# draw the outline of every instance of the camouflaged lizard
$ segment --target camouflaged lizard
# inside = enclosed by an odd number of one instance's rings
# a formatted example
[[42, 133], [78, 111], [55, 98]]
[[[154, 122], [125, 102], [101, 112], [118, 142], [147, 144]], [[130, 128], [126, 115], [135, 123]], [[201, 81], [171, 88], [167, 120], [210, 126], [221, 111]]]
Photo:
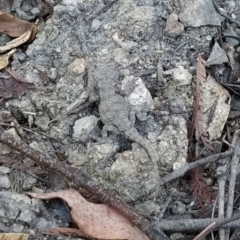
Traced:
[[130, 139], [144, 147], [148, 154], [152, 162], [153, 166], [154, 177], [156, 181], [157, 188], [154, 195], [157, 197], [159, 190], [159, 185], [161, 181], [158, 169], [158, 156], [157, 152], [152, 145], [152, 143], [139, 134], [137, 130], [134, 126], [134, 123], [130, 120], [130, 116], [131, 108], [128, 102], [120, 94], [116, 93], [116, 86], [119, 75], [115, 63], [98, 62], [96, 69], [94, 73], [94, 77], [97, 83], [99, 90], [100, 99], [99, 110], [101, 120], [104, 125], [103, 130], [103, 134], [107, 135], [107, 131], [121, 132]]

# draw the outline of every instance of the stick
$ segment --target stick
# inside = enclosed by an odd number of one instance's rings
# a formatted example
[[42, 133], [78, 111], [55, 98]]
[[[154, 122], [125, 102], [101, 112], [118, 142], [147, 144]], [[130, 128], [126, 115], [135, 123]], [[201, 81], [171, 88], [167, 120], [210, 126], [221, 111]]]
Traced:
[[37, 164], [44, 168], [53, 170], [72, 180], [77, 186], [86, 190], [94, 196], [95, 196], [102, 202], [110, 206], [117, 212], [148, 235], [150, 239], [155, 240], [166, 240], [170, 239], [152, 222], [149, 222], [147, 219], [140, 215], [131, 207], [122, 201], [118, 195], [112, 193], [107, 189], [100, 184], [95, 182], [91, 179], [84, 173], [82, 169], [65, 164], [61, 162], [56, 163], [39, 151], [30, 148], [27, 144], [20, 140], [16, 140], [11, 136], [3, 132], [0, 132], [0, 142], [8, 146], [24, 155], [32, 160]]
[[162, 178], [162, 182], [160, 184], [162, 185], [175, 179], [182, 176], [188, 171], [200, 165], [203, 165], [207, 163], [211, 163], [224, 158], [231, 156], [233, 151], [231, 150], [227, 151], [222, 153], [211, 155], [207, 157], [201, 159], [184, 165], [184, 166], [173, 172], [168, 174]]

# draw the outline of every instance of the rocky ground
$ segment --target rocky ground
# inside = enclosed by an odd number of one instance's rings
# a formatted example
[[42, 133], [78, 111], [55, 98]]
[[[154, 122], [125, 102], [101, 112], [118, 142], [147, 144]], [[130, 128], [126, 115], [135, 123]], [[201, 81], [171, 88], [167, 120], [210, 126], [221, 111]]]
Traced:
[[[218, 187], [216, 162], [203, 166], [203, 180], [211, 191], [211, 201], [201, 202], [192, 192], [189, 174], [163, 185], [155, 198], [158, 185], [152, 162], [147, 149], [127, 135], [125, 131], [103, 131], [105, 126], [104, 117], [99, 110], [99, 105], [103, 101], [104, 91], [96, 75], [97, 63], [109, 61], [115, 65], [119, 76], [114, 84], [115, 94], [120, 94], [131, 109], [134, 126], [138, 132], [157, 153], [159, 174], [163, 177], [187, 164], [192, 152], [195, 159], [227, 150], [227, 146], [233, 144], [230, 140], [238, 128], [239, 108], [238, 100], [239, 90], [237, 69], [238, 65], [239, 24], [233, 21], [240, 18], [240, 2], [232, 0], [219, 1], [216, 9], [212, 0], [191, 0], [167, 1], [147, 0], [83, 1], [77, 0], [47, 1], [10, 1], [0, 0], [0, 10], [30, 21], [39, 19], [37, 35], [33, 42], [25, 44], [14, 54], [10, 66], [22, 78], [34, 84], [37, 88], [29, 91], [21, 97], [3, 101], [0, 114], [10, 114], [14, 121], [9, 124], [2, 124], [4, 130], [45, 154], [54, 162], [63, 162], [80, 168], [92, 179], [119, 194], [122, 200], [146, 216], [160, 222], [163, 219], [186, 219], [210, 217]], [[0, 172], [0, 230], [4, 232], [28, 232], [34, 237], [37, 229], [49, 227], [73, 225], [68, 208], [61, 200], [55, 200], [48, 203], [38, 200], [32, 200], [23, 194], [26, 191], [52, 191], [69, 188], [72, 184], [54, 171], [40, 167], [27, 158], [1, 143]], [[203, 53], [206, 61], [207, 81], [202, 87], [201, 101], [208, 141], [212, 147], [204, 146], [198, 136], [191, 137], [189, 123], [192, 118], [196, 101], [196, 78], [198, 70], [198, 56]], [[172, 230], [166, 234], [172, 239], [188, 239], [185, 230]], [[113, 102], [108, 102], [118, 122], [124, 122], [119, 105]], [[2, 33], [0, 37], [1, 46], [11, 39]], [[92, 201], [98, 200], [83, 190], [83, 196]], [[103, 70], [97, 74], [109, 78], [108, 71]], [[1, 77], [7, 77], [7, 72], [1, 71]], [[196, 232], [190, 231], [190, 235], [195, 236]], [[230, 16], [230, 20], [223, 15]]]

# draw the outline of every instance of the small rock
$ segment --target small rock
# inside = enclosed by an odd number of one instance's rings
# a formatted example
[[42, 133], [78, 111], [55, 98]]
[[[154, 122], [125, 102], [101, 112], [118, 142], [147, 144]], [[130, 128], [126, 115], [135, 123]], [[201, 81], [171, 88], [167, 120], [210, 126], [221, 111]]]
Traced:
[[15, 223], [12, 225], [12, 229], [11, 230], [16, 233], [20, 233], [23, 232], [24, 226], [21, 224]]
[[75, 166], [80, 166], [84, 164], [84, 163], [88, 161], [88, 158], [81, 153], [80, 153], [76, 150], [69, 149], [66, 153], [66, 154], [68, 157], [68, 162], [74, 165]]
[[172, 211], [174, 214], [184, 214], [186, 211], [186, 207], [184, 203], [183, 205], [183, 203], [179, 201], [175, 201], [173, 204]]
[[144, 84], [141, 78], [139, 77], [135, 77], [131, 75], [129, 76], [128, 76], [123, 79], [121, 88], [123, 92], [126, 96], [126, 98], [138, 118], [143, 121], [147, 119], [147, 112], [148, 112], [154, 109], [154, 103], [152, 97], [150, 93]]
[[183, 239], [185, 238], [183, 234], [181, 233], [173, 233], [175, 234], [171, 234], [170, 237], [171, 240], [177, 240], [180, 239], [178, 240]]
[[185, 69], [181, 66], [173, 70], [173, 80], [177, 82], [178, 84], [178, 86], [190, 84], [192, 79], [192, 75]]
[[228, 58], [226, 53], [219, 45], [217, 41], [216, 41], [213, 47], [209, 57], [206, 62], [205, 65], [206, 66], [216, 65], [221, 64], [225, 62], [228, 62]]
[[11, 182], [8, 176], [6, 175], [0, 175], [0, 190], [1, 188], [8, 189], [11, 187]]
[[120, 46], [125, 49], [125, 50], [130, 51], [137, 46], [138, 46], [138, 42], [137, 44], [136, 42], [127, 40], [128, 41], [124, 41], [120, 38], [119, 37], [118, 33], [116, 33], [112, 35], [113, 40]]
[[178, 22], [178, 15], [174, 13], [172, 13], [172, 15], [171, 13], [167, 19], [166, 26], [166, 30], [165, 28], [167, 35], [174, 37], [178, 36], [182, 34], [184, 30], [184, 27], [182, 23]]
[[37, 7], [36, 7], [35, 7], [31, 9], [31, 13], [32, 15], [36, 15], [41, 12], [40, 11]]
[[85, 61], [82, 57], [81, 59], [75, 59], [68, 67], [68, 72], [73, 75], [77, 75], [75, 76], [82, 74], [85, 70]]
[[77, 2], [79, 1], [76, 0], [62, 0], [62, 4], [66, 6], [70, 5], [75, 6], [77, 6]]
[[2, 166], [0, 166], [0, 173], [5, 174], [7, 174], [11, 172], [10, 168]]
[[160, 208], [159, 204], [154, 203], [156, 202], [150, 201], [146, 201], [135, 205], [135, 208], [141, 212], [141, 214], [145, 215], [146, 216], [150, 216], [156, 213], [157, 211], [158, 213]]
[[[8, 147], [8, 146], [5, 145], [0, 143], [0, 154], [7, 154], [13, 152], [13, 149]], [[15, 129], [16, 128], [11, 128], [5, 131], [5, 132], [11, 135], [14, 139], [19, 140], [20, 140], [20, 138], [18, 134]]]
[[185, 26], [186, 27], [198, 27], [207, 25], [220, 26], [221, 26], [221, 21], [223, 21], [223, 18], [217, 13], [213, 4], [212, 0], [180, 0], [179, 3], [180, 3], [181, 11], [179, 17], [181, 21]]
[[28, 191], [26, 190], [31, 190], [33, 186], [33, 185], [37, 183], [37, 179], [33, 177], [29, 176], [24, 180], [22, 187], [23, 190]]
[[93, 31], [93, 32], [97, 30], [97, 28], [98, 30], [101, 25], [101, 21], [100, 21], [97, 19], [93, 19], [92, 23], [91, 24], [91, 31]]
[[100, 160], [111, 156], [119, 150], [119, 145], [115, 143], [103, 143], [105, 144], [95, 145], [91, 148], [89, 152], [90, 158], [91, 158], [93, 162], [98, 162]]
[[57, 69], [55, 68], [50, 68], [49, 73], [49, 75], [48, 75], [51, 80], [56, 80], [57, 76]]
[[93, 115], [89, 116], [87, 116], [80, 119], [75, 122], [73, 129], [73, 139], [77, 141], [81, 140], [86, 139], [87, 135], [97, 126], [98, 118], [97, 118]]
[[130, 57], [128, 53], [125, 49], [121, 48], [116, 48], [115, 50], [114, 48], [113, 55], [114, 61], [123, 67], [127, 67], [129, 65], [129, 61]]

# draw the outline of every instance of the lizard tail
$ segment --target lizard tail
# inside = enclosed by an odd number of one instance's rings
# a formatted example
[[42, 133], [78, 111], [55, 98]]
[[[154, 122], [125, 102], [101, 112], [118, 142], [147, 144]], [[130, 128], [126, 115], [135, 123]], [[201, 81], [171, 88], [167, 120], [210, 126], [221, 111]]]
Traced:
[[158, 168], [158, 160], [159, 158], [156, 150], [152, 145], [152, 143], [139, 134], [137, 130], [134, 128], [132, 128], [124, 133], [130, 139], [137, 143], [139, 143], [147, 152], [152, 162], [153, 166], [154, 176], [157, 182], [156, 185], [157, 188], [155, 197], [158, 197], [157, 196], [159, 192], [159, 188], [161, 181]]

